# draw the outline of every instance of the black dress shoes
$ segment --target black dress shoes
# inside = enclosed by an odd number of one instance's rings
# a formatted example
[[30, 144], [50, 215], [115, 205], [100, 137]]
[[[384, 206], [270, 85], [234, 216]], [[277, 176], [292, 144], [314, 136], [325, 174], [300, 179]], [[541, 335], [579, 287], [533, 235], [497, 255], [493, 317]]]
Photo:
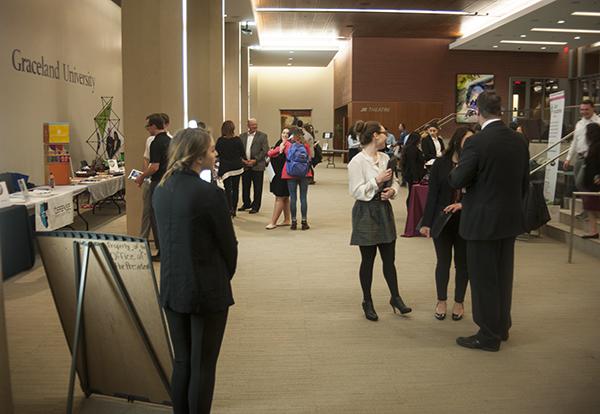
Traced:
[[250, 207], [242, 206], [236, 211], [244, 211], [250, 209]]
[[405, 304], [400, 296], [395, 296], [397, 297], [392, 297], [389, 302], [395, 314], [397, 309], [399, 310], [401, 314], [406, 314], [411, 312], [413, 308], [411, 308], [406, 305]]
[[252, 209], [249, 211], [249, 214], [254, 214], [258, 213], [258, 210]]
[[599, 233], [594, 233], [596, 234], [587, 234], [582, 236], [581, 238], [584, 239], [599, 239], [600, 235]]
[[366, 319], [373, 321], [377, 321], [378, 320], [378, 316], [374, 309], [373, 302], [371, 301], [363, 301], [362, 306]]
[[487, 341], [483, 341], [476, 335], [466, 337], [458, 337], [455, 342], [460, 346], [472, 349], [480, 349], [486, 351], [493, 352], [497, 352], [500, 348], [500, 344], [498, 343]]

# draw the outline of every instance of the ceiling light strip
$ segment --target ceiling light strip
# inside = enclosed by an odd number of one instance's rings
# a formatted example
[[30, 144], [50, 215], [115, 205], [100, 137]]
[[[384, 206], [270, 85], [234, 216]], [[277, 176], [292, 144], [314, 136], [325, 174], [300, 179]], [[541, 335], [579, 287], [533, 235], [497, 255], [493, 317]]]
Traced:
[[566, 42], [544, 41], [534, 41], [514, 40], [501, 40], [500, 43], [513, 44], [521, 44], [542, 45], [565, 45], [568, 43]]
[[559, 28], [532, 28], [531, 31], [538, 32], [547, 32], [568, 33], [581, 33], [596, 34], [600, 34], [600, 30], [585, 29]]
[[279, 7], [258, 7], [255, 11], [266, 13], [285, 13], [289, 12], [298, 13], [369, 13], [392, 14], [415, 14], [438, 15], [476, 16], [487, 16], [487, 13], [469, 12], [457, 10], [431, 10], [409, 9], [376, 9], [344, 8], [301, 8]]
[[574, 16], [594, 17], [600, 17], [600, 12], [572, 12], [574, 13], [570, 13]]

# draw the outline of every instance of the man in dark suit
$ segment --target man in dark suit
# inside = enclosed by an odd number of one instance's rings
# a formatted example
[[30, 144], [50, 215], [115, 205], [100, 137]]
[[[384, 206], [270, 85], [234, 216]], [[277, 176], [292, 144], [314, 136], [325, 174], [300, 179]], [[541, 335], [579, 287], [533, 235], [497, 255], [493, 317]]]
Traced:
[[514, 258], [514, 245], [516, 236], [525, 232], [524, 199], [528, 190], [529, 172], [529, 152], [522, 136], [509, 128], [500, 120], [501, 110], [501, 98], [491, 91], [478, 96], [478, 120], [483, 129], [466, 142], [458, 165], [450, 174], [451, 187], [467, 189], [462, 200], [463, 208], [460, 223], [460, 235], [467, 240], [467, 260], [472, 292], [473, 319], [480, 329], [474, 336], [456, 338], [459, 346], [498, 352], [501, 341], [508, 339], [508, 333], [511, 326], [511, 310]]
[[441, 157], [445, 149], [444, 143], [441, 137], [439, 137], [439, 127], [436, 123], [432, 123], [428, 126], [427, 131], [428, 135], [422, 139], [421, 144], [422, 151], [425, 157], [425, 161]]
[[[241, 134], [240, 138], [245, 149], [245, 156], [243, 160], [245, 170], [242, 176], [242, 196], [243, 204], [237, 211], [244, 211], [250, 209], [249, 214], [255, 214], [260, 210], [262, 194], [264, 171], [266, 167], [265, 159], [269, 148], [267, 134], [257, 130], [257, 122], [255, 118], [250, 118], [247, 123], [248, 131]], [[252, 186], [254, 187], [253, 196], [253, 200], [250, 199], [250, 190]]]

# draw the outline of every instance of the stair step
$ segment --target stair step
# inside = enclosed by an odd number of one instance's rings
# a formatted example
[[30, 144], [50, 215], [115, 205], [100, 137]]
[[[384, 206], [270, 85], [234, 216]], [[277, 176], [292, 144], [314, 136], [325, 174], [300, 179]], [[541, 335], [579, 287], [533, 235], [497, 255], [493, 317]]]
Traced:
[[[542, 227], [542, 233], [547, 236], [558, 241], [565, 243], [565, 256], [566, 258], [568, 248], [570, 227], [566, 224], [554, 221], [551, 221]], [[574, 250], [580, 251], [600, 259], [600, 240], [596, 239], [584, 239], [580, 237], [586, 233], [579, 229], [575, 229], [573, 243]]]
[[[560, 223], [561, 223], [567, 226], [567, 227], [570, 226], [571, 215], [571, 211], [567, 209], [560, 209], [560, 213], [559, 219]], [[575, 229], [582, 230], [586, 230], [587, 228], [587, 221], [581, 220], [583, 219], [577, 219], [576, 217], [575, 224]], [[597, 222], [600, 223], [600, 219], [597, 219]]]

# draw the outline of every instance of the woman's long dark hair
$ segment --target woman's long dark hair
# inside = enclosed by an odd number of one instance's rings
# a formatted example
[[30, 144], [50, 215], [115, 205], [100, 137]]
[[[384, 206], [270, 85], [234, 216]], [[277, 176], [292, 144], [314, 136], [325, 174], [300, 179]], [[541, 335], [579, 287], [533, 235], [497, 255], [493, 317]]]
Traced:
[[461, 142], [465, 136], [469, 132], [473, 133], [472, 129], [468, 127], [458, 127], [455, 131], [452, 137], [449, 142], [448, 146], [444, 152], [443, 157], [452, 158], [455, 153], [459, 159], [462, 150], [461, 146]]
[[411, 148], [418, 146], [421, 140], [420, 134], [416, 132], [411, 132], [408, 137], [404, 146], [403, 146], [400, 158], [400, 166], [403, 171], [406, 164], [407, 151]]
[[586, 158], [590, 160], [595, 160], [600, 162], [600, 125], [594, 122], [587, 125], [586, 130], [586, 141], [588, 145], [588, 153]]

